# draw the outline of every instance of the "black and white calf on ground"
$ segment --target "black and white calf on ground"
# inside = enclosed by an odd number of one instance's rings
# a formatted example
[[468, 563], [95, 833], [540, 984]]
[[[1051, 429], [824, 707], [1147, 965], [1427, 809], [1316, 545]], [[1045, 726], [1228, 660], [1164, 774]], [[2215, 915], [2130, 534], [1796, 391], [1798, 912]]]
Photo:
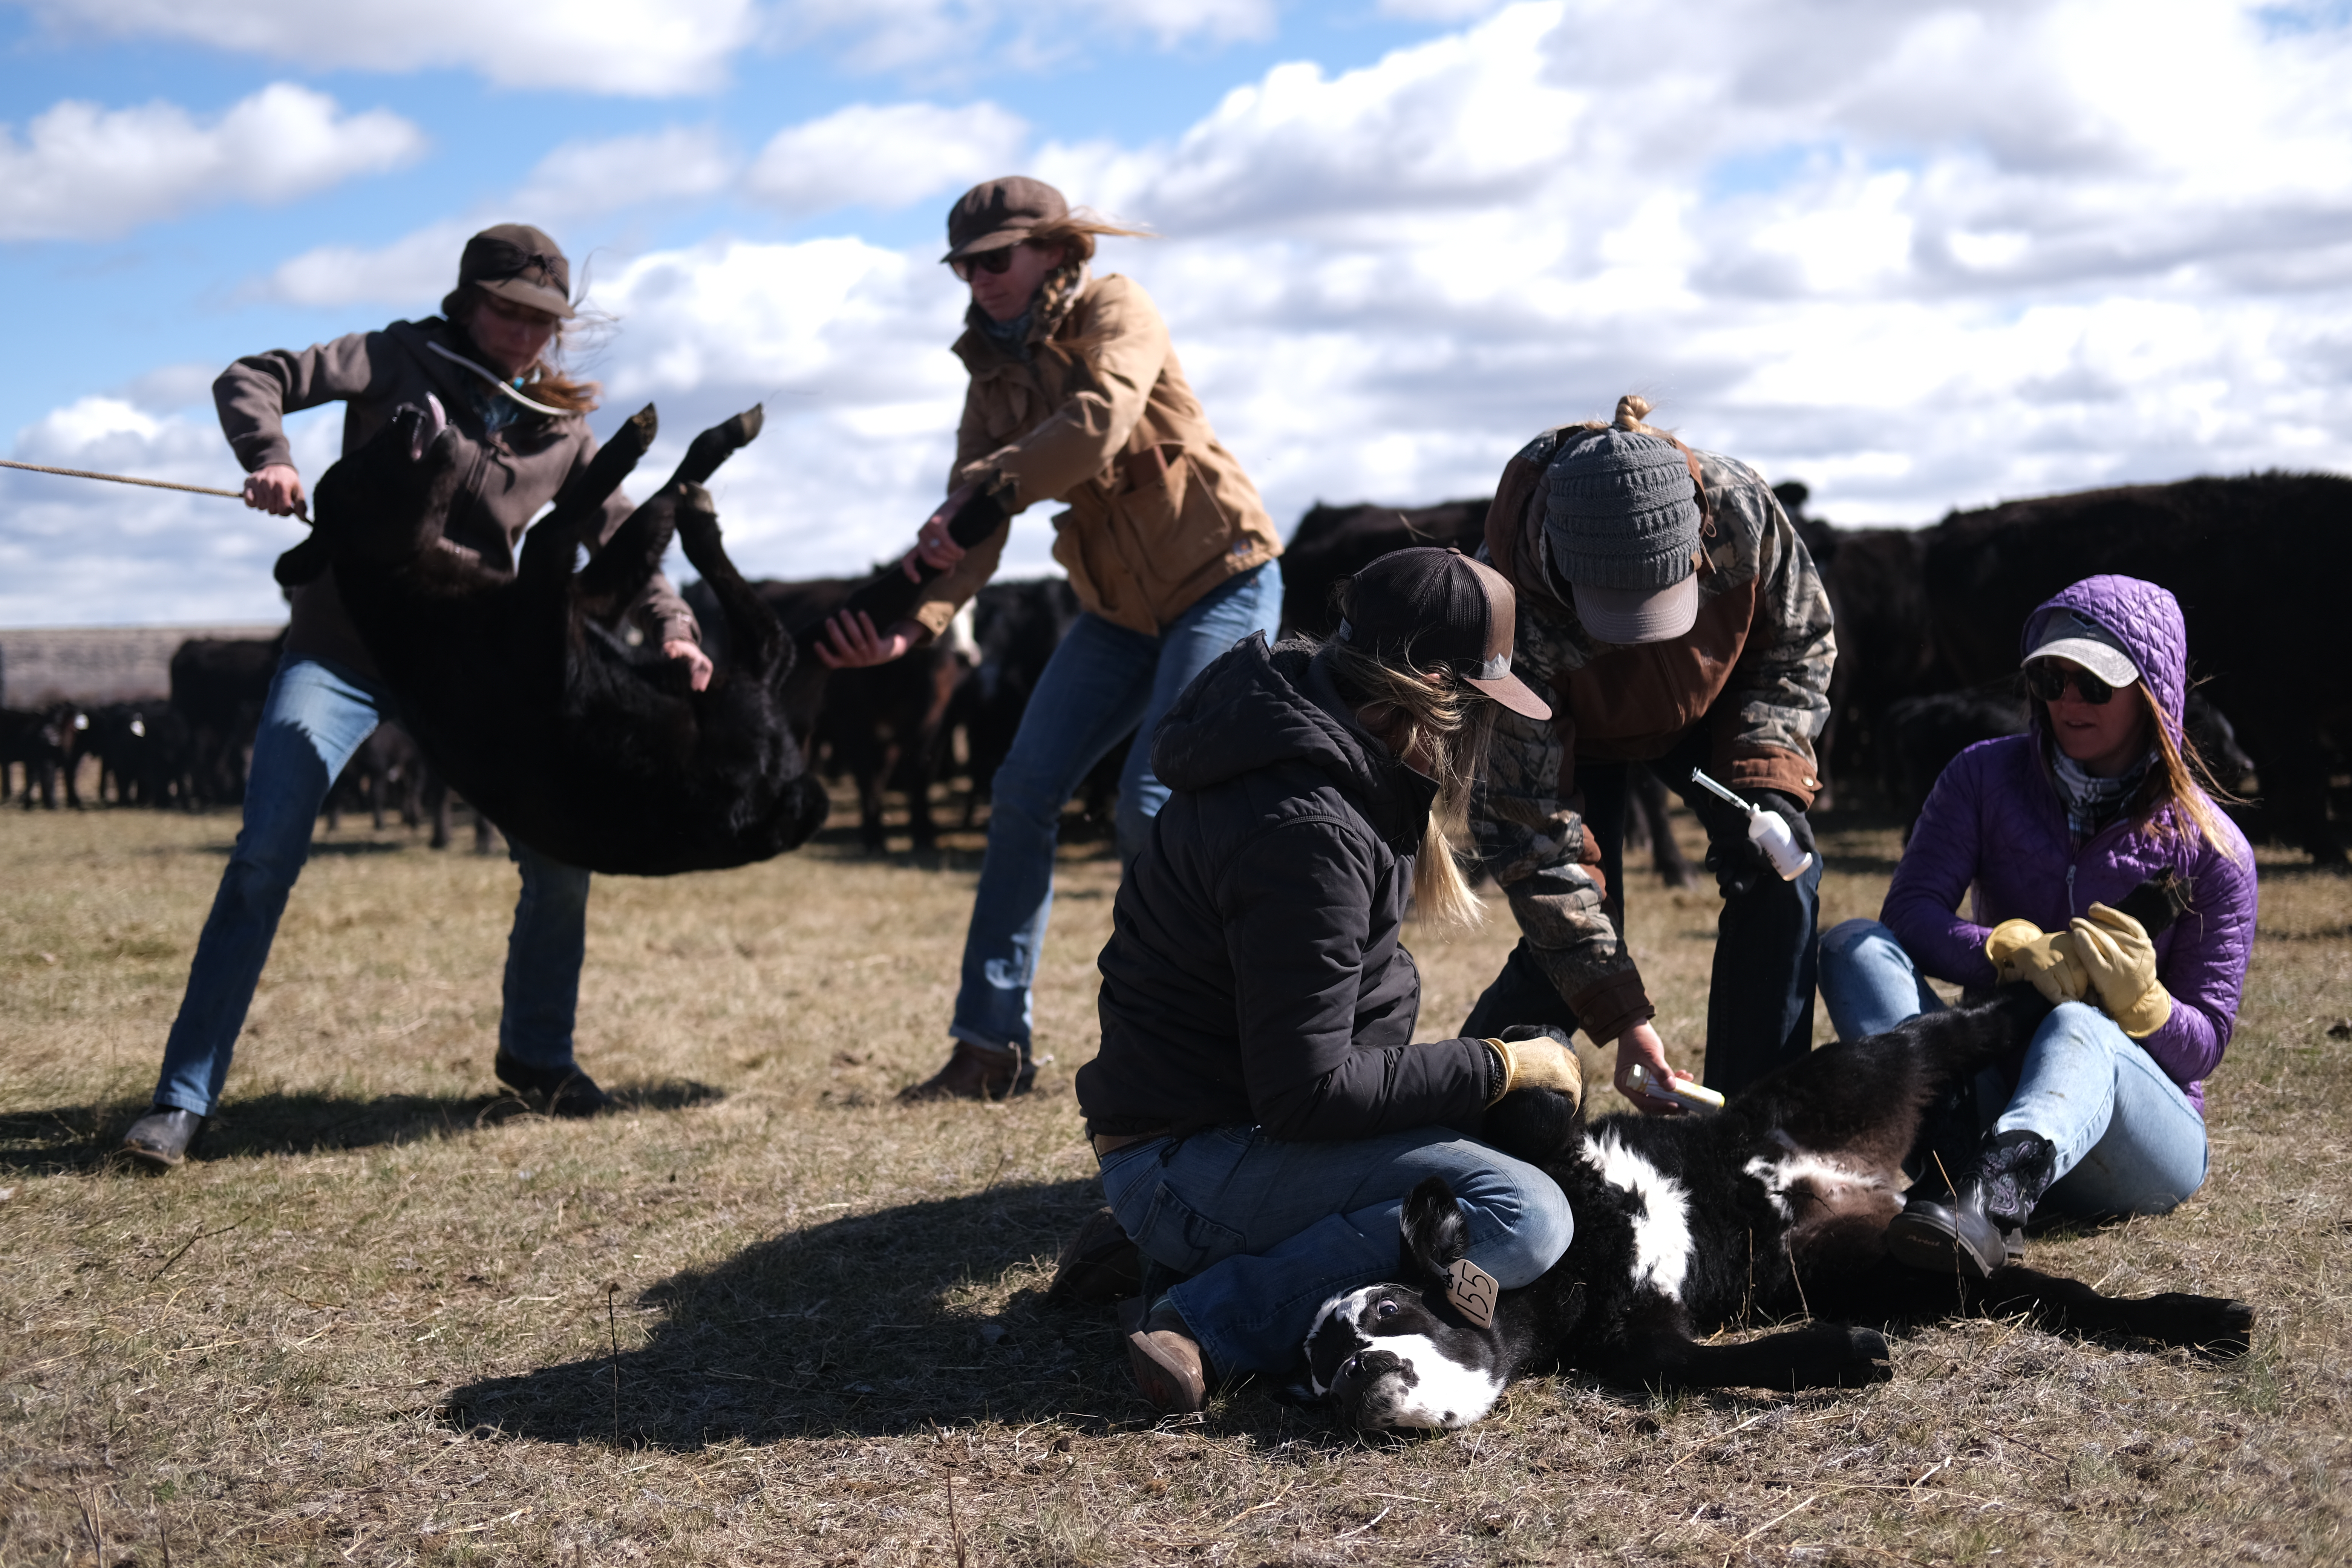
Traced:
[[[2022, 1045], [2050, 1009], [2027, 987], [1983, 1005], [1927, 1014], [1872, 1039], [1827, 1047], [1758, 1082], [1722, 1113], [1663, 1120], [1617, 1114], [1587, 1125], [1564, 1099], [1547, 1090], [1515, 1093], [1488, 1115], [1487, 1140], [1549, 1170], [1568, 1195], [1576, 1218], [1575, 1240], [1557, 1266], [1530, 1286], [1503, 1294], [1488, 1327], [1476, 1327], [1446, 1299], [1447, 1270], [1465, 1254], [1465, 1225], [1450, 1189], [1434, 1177], [1411, 1194], [1402, 1211], [1400, 1278], [1327, 1302], [1307, 1342], [1313, 1390], [1360, 1427], [1454, 1428], [1479, 1419], [1515, 1377], [1557, 1367], [1633, 1386], [1797, 1388], [1858, 1385], [1889, 1377], [1887, 1342], [1871, 1324], [1971, 1312], [2028, 1314], [2050, 1331], [2130, 1334], [2171, 1343], [2243, 1351], [2253, 1316], [2242, 1302], [2176, 1292], [2126, 1300], [2080, 1283], [2013, 1265], [1980, 1286], [1905, 1267], [1885, 1258], [1884, 1229], [1903, 1206], [1900, 1165], [1917, 1142], [1928, 1110], [1954, 1082]], [[1717, 1327], [1812, 1317], [1807, 1325], [1734, 1343], [1698, 1342]]]

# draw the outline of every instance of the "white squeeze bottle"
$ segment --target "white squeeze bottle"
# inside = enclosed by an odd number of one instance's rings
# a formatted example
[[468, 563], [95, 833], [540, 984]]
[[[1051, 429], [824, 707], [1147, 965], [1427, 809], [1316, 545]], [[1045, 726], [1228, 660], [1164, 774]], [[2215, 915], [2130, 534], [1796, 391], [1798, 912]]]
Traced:
[[1759, 808], [1723, 786], [1699, 770], [1692, 770], [1691, 780], [1747, 814], [1748, 820], [1747, 837], [1762, 849], [1776, 871], [1786, 880], [1793, 880], [1811, 865], [1813, 855], [1800, 848], [1788, 824], [1779, 814]]

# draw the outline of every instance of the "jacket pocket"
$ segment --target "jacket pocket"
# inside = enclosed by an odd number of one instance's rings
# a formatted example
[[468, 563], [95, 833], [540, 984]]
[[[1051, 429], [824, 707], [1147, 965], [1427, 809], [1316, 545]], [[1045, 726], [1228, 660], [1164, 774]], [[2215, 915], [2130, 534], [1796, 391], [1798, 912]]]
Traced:
[[1241, 1234], [1196, 1212], [1163, 1181], [1155, 1190], [1137, 1240], [1139, 1247], [1150, 1257], [1180, 1273], [1192, 1274], [1241, 1252], [1243, 1241]]

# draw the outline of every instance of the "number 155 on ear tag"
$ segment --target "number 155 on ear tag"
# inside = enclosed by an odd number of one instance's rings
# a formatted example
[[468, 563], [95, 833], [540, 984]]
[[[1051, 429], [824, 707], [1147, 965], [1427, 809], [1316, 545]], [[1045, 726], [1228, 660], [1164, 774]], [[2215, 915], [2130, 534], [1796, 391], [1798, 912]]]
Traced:
[[1500, 1287], [1495, 1278], [1466, 1258], [1454, 1261], [1449, 1271], [1446, 1298], [1450, 1304], [1475, 1327], [1483, 1329], [1490, 1325], [1497, 1303]]

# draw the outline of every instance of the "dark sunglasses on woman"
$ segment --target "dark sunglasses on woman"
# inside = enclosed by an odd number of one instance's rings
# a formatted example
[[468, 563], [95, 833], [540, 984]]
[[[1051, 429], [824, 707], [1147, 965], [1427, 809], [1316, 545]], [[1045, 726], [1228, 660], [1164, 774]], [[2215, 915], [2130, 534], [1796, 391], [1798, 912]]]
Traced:
[[1017, 246], [1005, 246], [976, 256], [954, 260], [949, 264], [959, 280], [969, 281], [974, 270], [999, 276], [1008, 269]]
[[2115, 689], [2099, 677], [2086, 670], [2067, 667], [2054, 660], [2034, 660], [2024, 667], [2025, 686], [2032, 696], [2046, 702], [2061, 700], [2070, 680], [2074, 685], [2079, 700], [2089, 705], [2104, 705], [2113, 697]]

